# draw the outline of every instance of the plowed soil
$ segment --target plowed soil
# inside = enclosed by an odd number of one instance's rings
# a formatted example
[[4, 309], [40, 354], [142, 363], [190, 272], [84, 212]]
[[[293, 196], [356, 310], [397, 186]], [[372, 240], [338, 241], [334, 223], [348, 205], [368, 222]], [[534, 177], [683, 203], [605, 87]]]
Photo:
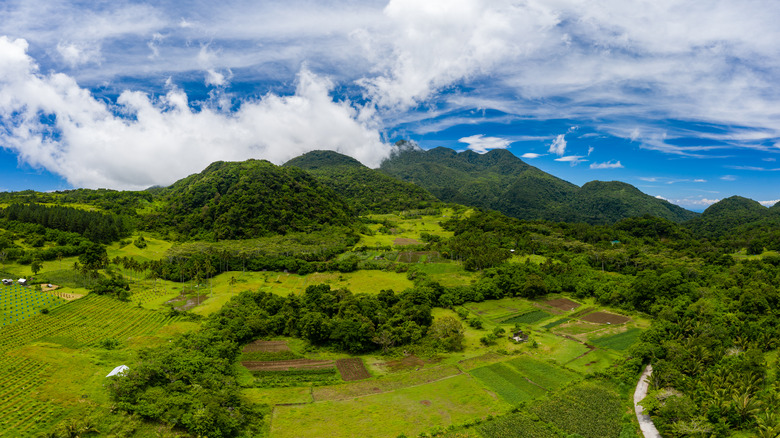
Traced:
[[544, 301], [544, 304], [565, 311], [569, 311], [574, 309], [580, 306], [580, 304], [566, 298], [560, 298]]
[[276, 352], [291, 351], [286, 341], [268, 341], [258, 340], [249, 344], [244, 347], [243, 352], [247, 353], [250, 352]]
[[409, 238], [396, 238], [394, 241], [394, 245], [397, 246], [414, 245], [418, 245], [423, 243], [415, 239]]
[[250, 371], [278, 371], [301, 370], [307, 370], [331, 368], [334, 367], [334, 361], [302, 359], [291, 359], [293, 360], [270, 361], [242, 361], [242, 365]]
[[579, 318], [584, 321], [602, 324], [622, 324], [630, 321], [630, 318], [620, 315], [612, 314], [604, 312], [594, 312], [581, 317]]
[[348, 381], [361, 380], [371, 377], [361, 360], [357, 358], [351, 358], [349, 359], [340, 359], [336, 361], [336, 366], [341, 375], [343, 380]]

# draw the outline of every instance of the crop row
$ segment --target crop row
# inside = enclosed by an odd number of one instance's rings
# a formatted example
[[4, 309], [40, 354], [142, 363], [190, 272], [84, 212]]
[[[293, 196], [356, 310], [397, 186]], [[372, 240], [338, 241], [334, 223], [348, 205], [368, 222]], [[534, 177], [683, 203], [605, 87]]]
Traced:
[[72, 340], [71, 347], [94, 345], [106, 338], [112, 337], [118, 339], [124, 337], [151, 334], [174, 319], [158, 313], [120, 302], [108, 297], [90, 295], [57, 308], [46, 315], [37, 315], [28, 319], [0, 328], [0, 352], [4, 352], [37, 340], [62, 337]]
[[486, 438], [501, 438], [522, 437], [545, 438], [559, 438], [559, 435], [550, 429], [545, 423], [538, 421], [534, 421], [523, 413], [519, 412], [500, 417], [495, 420], [487, 422], [482, 425], [478, 428], [480, 434]]
[[35, 399], [34, 395], [39, 387], [45, 382], [49, 365], [45, 363], [22, 357], [6, 356], [0, 361], [0, 431], [0, 436], [12, 436], [16, 437], [35, 436], [39, 429], [55, 422], [60, 416], [62, 409], [54, 404]]
[[523, 375], [535, 383], [549, 390], [555, 390], [560, 388], [579, 377], [575, 372], [569, 371], [552, 364], [536, 360], [529, 357], [519, 357], [505, 363], [514, 368]]
[[532, 411], [544, 421], [551, 423], [569, 434], [577, 434], [585, 438], [617, 438], [621, 432], [622, 407], [619, 395], [603, 386], [592, 384], [583, 384], [571, 388], [533, 407]]
[[518, 404], [541, 396], [545, 394], [546, 390], [534, 384], [527, 379], [514, 368], [504, 363], [499, 363], [471, 370], [470, 373], [492, 391], [496, 393], [508, 402], [512, 404]]

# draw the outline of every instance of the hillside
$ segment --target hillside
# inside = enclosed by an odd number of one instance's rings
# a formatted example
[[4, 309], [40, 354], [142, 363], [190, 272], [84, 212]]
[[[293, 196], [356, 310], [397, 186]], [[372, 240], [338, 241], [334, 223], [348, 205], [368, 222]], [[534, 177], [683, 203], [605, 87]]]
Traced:
[[149, 216], [147, 222], [151, 228], [172, 228], [183, 236], [222, 240], [251, 238], [294, 231], [309, 231], [328, 226], [344, 226], [353, 223], [354, 215], [350, 208], [333, 190], [318, 183], [314, 177], [297, 168], [276, 166], [264, 160], [249, 160], [242, 162], [215, 162], [202, 172], [183, 179], [161, 191], [160, 196], [166, 206]]
[[470, 151], [458, 153], [451, 149], [440, 147], [428, 151], [410, 148], [402, 148], [389, 159], [382, 163], [380, 170], [392, 176], [420, 185], [442, 200], [467, 205], [493, 209], [514, 217], [527, 220], [541, 219], [561, 221], [596, 223], [612, 223], [623, 218], [648, 214], [678, 222], [692, 219], [696, 214], [663, 200], [652, 197], [625, 183], [592, 181], [581, 188], [529, 165], [507, 150], [493, 150], [483, 155]]
[[469, 151], [458, 153], [449, 148], [440, 147], [427, 151], [416, 149], [403, 149], [381, 164], [380, 170], [399, 179], [414, 183], [426, 189], [438, 198], [444, 201], [497, 210], [514, 217], [529, 219], [553, 218], [565, 208], [567, 198], [577, 190], [577, 186], [557, 178], [525, 163], [506, 150], [494, 150], [482, 155]]
[[358, 213], [384, 213], [403, 210], [427, 208], [438, 201], [435, 197], [420, 186], [405, 182], [399, 180], [365, 166], [353, 158], [331, 151], [313, 151], [286, 162], [283, 167], [296, 167], [304, 170], [311, 174], [322, 184], [332, 189], [346, 200], [349, 205]]

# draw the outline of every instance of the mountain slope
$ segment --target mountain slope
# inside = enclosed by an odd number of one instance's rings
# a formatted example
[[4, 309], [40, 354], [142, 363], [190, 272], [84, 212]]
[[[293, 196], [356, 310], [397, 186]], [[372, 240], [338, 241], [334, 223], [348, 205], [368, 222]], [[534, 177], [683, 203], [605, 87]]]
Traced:
[[776, 223], [780, 223], [780, 216], [776, 210], [766, 208], [756, 201], [739, 196], [732, 196], [713, 204], [704, 211], [701, 216], [691, 221], [686, 224], [696, 236], [701, 237], [715, 238], [730, 234], [744, 234], [748, 229]]
[[402, 210], [427, 208], [438, 201], [434, 196], [420, 186], [404, 182], [373, 169], [368, 168], [353, 158], [331, 151], [312, 151], [289, 161], [282, 166], [287, 167], [297, 167], [306, 171], [311, 174], [322, 184], [332, 189], [346, 200], [349, 205], [358, 213], [384, 213]]
[[648, 214], [678, 222], [692, 219], [696, 214], [663, 200], [648, 195], [625, 183], [596, 181], [586, 184], [582, 188], [551, 175], [525, 163], [507, 150], [493, 150], [485, 154], [479, 154], [469, 151], [458, 153], [451, 149], [440, 147], [428, 151], [403, 147], [381, 165], [380, 170], [390, 175], [422, 186], [440, 199], [445, 201], [492, 209], [517, 218], [530, 220], [541, 219], [560, 221], [598, 223], [612, 223], [623, 218]]
[[164, 227], [173, 228], [184, 236], [211, 239], [242, 239], [274, 234], [281, 234], [291, 231], [309, 231], [332, 225], [337, 226], [350, 225], [354, 220], [354, 214], [345, 202], [332, 190], [317, 182], [315, 178], [300, 169], [280, 167], [264, 160], [250, 160], [242, 162], [214, 162], [202, 172], [185, 178], [164, 189], [160, 195], [166, 206], [160, 211], [148, 218], [152, 227]]
[[403, 149], [381, 164], [380, 170], [389, 175], [421, 186], [441, 200], [497, 210], [512, 216], [524, 219], [548, 219], [565, 206], [566, 199], [577, 190], [577, 186], [557, 178], [525, 163], [506, 150], [494, 150], [482, 155], [469, 151], [458, 153], [451, 149], [440, 147], [426, 151], [415, 149]]

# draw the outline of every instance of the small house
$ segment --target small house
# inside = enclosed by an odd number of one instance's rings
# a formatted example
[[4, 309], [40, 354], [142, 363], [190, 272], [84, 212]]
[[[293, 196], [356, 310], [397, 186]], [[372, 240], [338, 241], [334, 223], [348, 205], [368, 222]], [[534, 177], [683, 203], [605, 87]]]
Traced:
[[527, 333], [526, 335], [522, 330], [519, 330], [515, 332], [508, 338], [518, 343], [527, 341], [529, 337]]
[[2, 279], [2, 284], [8, 286], [12, 285], [14, 283], [12, 279]]
[[23, 278], [19, 278], [17, 281], [18, 284], [23, 286], [27, 284], [27, 280]]

